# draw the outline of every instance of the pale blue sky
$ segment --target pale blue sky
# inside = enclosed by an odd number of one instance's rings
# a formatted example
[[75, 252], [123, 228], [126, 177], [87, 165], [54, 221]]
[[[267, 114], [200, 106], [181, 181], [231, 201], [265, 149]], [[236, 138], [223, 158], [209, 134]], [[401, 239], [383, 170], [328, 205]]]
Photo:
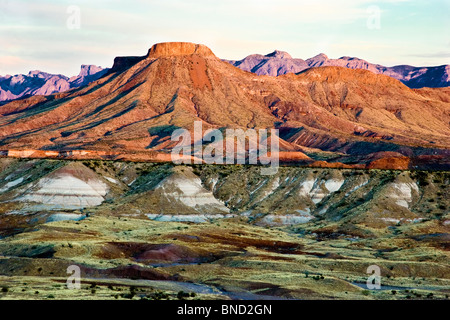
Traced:
[[[390, 66], [400, 64], [423, 66], [450, 64], [450, 0], [340, 0], [147, 0], [0, 0], [0, 75], [26, 73], [30, 70], [39, 70], [71, 76], [79, 73], [80, 64], [93, 64], [110, 67], [115, 56], [132, 55], [144, 55], [153, 43], [171, 41], [186, 41], [205, 44], [211, 48], [219, 58], [240, 59], [252, 53], [267, 54], [276, 49], [289, 52], [293, 57], [306, 59], [322, 52], [333, 58], [344, 56], [356, 56], [372, 62]], [[79, 6], [81, 20], [80, 29], [67, 28], [68, 6]], [[375, 21], [369, 8], [374, 6], [380, 10], [380, 29], [368, 28], [367, 21]]]

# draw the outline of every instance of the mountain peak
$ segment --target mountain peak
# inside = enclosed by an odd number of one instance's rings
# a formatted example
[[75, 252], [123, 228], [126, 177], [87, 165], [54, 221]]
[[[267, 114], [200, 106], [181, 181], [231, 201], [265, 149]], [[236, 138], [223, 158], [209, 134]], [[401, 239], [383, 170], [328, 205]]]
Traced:
[[275, 51], [265, 56], [268, 57], [273, 57], [283, 59], [292, 59], [292, 56], [288, 53], [283, 51], [275, 50]]
[[321, 66], [329, 60], [328, 56], [323, 53], [321, 53], [319, 54], [306, 60], [306, 63], [311, 67], [317, 67]]
[[167, 42], [165, 43], [159, 43], [152, 46], [149, 51], [147, 57], [152, 58], [156, 58], [176, 56], [183, 56], [196, 54], [207, 57], [215, 57], [214, 53], [206, 46], [201, 44], [197, 44], [186, 42]]
[[327, 60], [329, 59], [327, 55], [323, 53], [321, 53], [317, 55], [310, 59], [319, 60]]
[[49, 73], [43, 72], [39, 70], [31, 70], [33, 71], [29, 71], [28, 76], [31, 77], [45, 78], [51, 76]]

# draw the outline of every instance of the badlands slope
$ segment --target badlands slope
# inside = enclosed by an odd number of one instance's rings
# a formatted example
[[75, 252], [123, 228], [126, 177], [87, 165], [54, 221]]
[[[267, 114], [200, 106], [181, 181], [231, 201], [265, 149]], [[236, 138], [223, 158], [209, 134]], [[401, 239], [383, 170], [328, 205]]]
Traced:
[[[2, 219], [23, 218], [36, 215], [49, 218], [53, 213], [67, 213], [80, 214], [88, 212], [96, 212], [108, 215], [127, 213], [159, 221], [183, 221], [198, 222], [242, 216], [259, 225], [293, 225], [322, 219], [339, 222], [342, 227], [348, 226], [363, 234], [366, 228], [384, 228], [401, 223], [411, 224], [446, 214], [448, 206], [448, 174], [444, 172], [429, 173], [425, 172], [334, 169], [318, 169], [283, 167], [274, 176], [262, 176], [259, 167], [233, 166], [175, 166], [171, 164], [153, 164], [100, 161], [89, 161], [21, 160], [3, 159], [2, 180], [0, 184], [0, 200], [2, 204]], [[6, 224], [2, 228], [3, 232], [15, 230]]]
[[[229, 166], [182, 166], [104, 161], [70, 161], [1, 159], [0, 164], [0, 299], [198, 299], [449, 299], [449, 289], [449, 178], [448, 173], [440, 172], [281, 168], [278, 174], [270, 177], [261, 176], [257, 167]], [[366, 290], [367, 268], [376, 263], [382, 270], [382, 290]], [[70, 265], [80, 266], [82, 274], [82, 291], [66, 289], [67, 269]]]

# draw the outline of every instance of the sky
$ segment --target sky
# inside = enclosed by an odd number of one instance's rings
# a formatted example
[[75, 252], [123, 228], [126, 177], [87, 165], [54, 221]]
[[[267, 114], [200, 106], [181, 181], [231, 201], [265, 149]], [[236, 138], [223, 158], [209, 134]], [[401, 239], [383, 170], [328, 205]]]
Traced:
[[286, 51], [296, 58], [306, 59], [324, 52], [330, 59], [345, 56], [357, 57], [386, 66], [405, 64], [417, 66], [432, 66], [450, 64], [450, 0], [339, 0], [112, 0], [0, 0], [0, 75], [27, 73], [31, 70], [39, 70], [69, 76], [78, 75], [81, 64], [92, 64], [104, 67], [111, 67], [116, 56], [143, 56], [154, 43], [173, 41], [184, 41], [205, 44], [220, 58], [237, 60], [251, 54], [267, 54], [276, 50]]

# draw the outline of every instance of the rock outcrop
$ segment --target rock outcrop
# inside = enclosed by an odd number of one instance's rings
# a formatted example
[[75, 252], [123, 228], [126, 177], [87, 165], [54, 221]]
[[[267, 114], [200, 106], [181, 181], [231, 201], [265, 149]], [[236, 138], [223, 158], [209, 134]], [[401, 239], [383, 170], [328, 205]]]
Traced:
[[155, 59], [163, 57], [169, 57], [191, 55], [196, 54], [205, 57], [209, 56], [214, 57], [216, 56], [213, 53], [208, 47], [204, 45], [185, 42], [169, 42], [165, 43], [159, 43], [152, 46], [149, 51], [147, 57], [150, 58]]

